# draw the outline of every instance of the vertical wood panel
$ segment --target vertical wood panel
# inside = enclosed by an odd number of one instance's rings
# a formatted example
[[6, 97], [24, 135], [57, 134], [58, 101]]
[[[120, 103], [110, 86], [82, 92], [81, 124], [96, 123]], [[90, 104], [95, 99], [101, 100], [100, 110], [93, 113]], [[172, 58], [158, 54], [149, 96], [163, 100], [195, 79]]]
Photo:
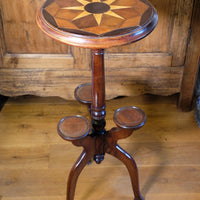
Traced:
[[[0, 6], [0, 68], [4, 67], [3, 66], [3, 55], [5, 54], [6, 50], [4, 39], [4, 35], [3, 24], [2, 17], [1, 8]], [[1, 2], [0, 1], [0, 5], [1, 7]]]
[[200, 32], [200, 2], [199, 0], [195, 0], [194, 3], [194, 8], [192, 21], [191, 30], [191, 38], [189, 42], [186, 57], [185, 67], [183, 77], [181, 92], [179, 102], [179, 109], [183, 111], [190, 111], [192, 108], [192, 103], [194, 92], [194, 88], [196, 80], [198, 68], [199, 68], [200, 60], [200, 36], [199, 38]]
[[117, 48], [112, 48], [107, 51], [112, 52], [169, 52], [170, 48], [170, 37], [172, 32], [173, 24], [174, 11], [176, 3], [176, 0], [161, 0], [163, 1], [157, 0], [151, 0], [151, 2], [155, 7], [157, 9], [159, 18], [157, 27], [155, 29], [150, 35], [143, 39], [135, 43], [129, 45], [125, 45]]
[[76, 69], [86, 69], [86, 70], [91, 68], [91, 50], [89, 49], [80, 48], [76, 47], [71, 47], [71, 52], [74, 58], [74, 64], [73, 68]]
[[49, 38], [43, 34], [37, 26], [35, 17], [37, 12], [44, 1], [38, 0], [33, 1], [31, 0], [1, 0], [2, 14], [3, 21], [4, 25], [5, 37], [5, 41], [7, 48], [8, 53], [69, 53], [71, 49], [67, 46], [59, 43]]
[[173, 54], [172, 66], [179, 66], [184, 65], [184, 62], [187, 45], [187, 39], [189, 34], [189, 30], [191, 22], [192, 12], [193, 4], [193, 0], [177, 0], [177, 5], [176, 5], [174, 22], [172, 38], [171, 43], [171, 50]]

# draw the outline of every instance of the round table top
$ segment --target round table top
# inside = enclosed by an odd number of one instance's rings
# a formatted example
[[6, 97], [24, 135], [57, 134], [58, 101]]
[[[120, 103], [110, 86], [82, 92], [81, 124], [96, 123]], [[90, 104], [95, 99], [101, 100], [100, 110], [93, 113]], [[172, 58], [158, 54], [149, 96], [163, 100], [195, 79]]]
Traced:
[[147, 0], [47, 0], [38, 13], [37, 18], [37, 23], [44, 33], [56, 40], [70, 45], [88, 48], [106, 48], [130, 43], [138, 40], [148, 35], [156, 26], [158, 19], [157, 13], [153, 6]]

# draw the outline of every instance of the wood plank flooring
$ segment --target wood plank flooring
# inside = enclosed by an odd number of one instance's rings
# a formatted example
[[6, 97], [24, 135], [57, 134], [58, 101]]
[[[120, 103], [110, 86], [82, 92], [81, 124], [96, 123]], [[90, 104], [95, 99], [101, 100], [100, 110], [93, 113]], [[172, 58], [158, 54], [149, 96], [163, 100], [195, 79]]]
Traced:
[[[83, 149], [74, 146], [69, 142], [62, 140], [57, 134], [56, 129], [57, 123], [63, 116], [79, 114], [88, 118], [87, 108], [75, 101], [67, 101], [57, 98], [21, 97], [9, 99], [0, 113], [0, 200], [64, 200], [66, 191], [66, 183], [69, 171]], [[137, 106], [141, 108], [146, 112], [148, 120], [143, 128], [133, 133], [131, 137], [120, 141], [120, 145], [132, 155], [138, 164], [141, 190], [145, 200], [200, 200], [200, 130], [197, 126], [194, 119], [194, 111], [187, 113], [177, 112], [176, 106], [177, 96], [165, 97], [160, 97], [148, 95], [136, 97], [125, 97], [107, 101], [107, 130], [114, 126], [112, 119], [114, 111], [119, 107], [131, 105]], [[101, 166], [93, 163], [85, 168], [79, 178], [76, 191], [75, 200], [126, 200], [133, 199], [133, 195], [128, 173], [122, 163], [107, 154]]]

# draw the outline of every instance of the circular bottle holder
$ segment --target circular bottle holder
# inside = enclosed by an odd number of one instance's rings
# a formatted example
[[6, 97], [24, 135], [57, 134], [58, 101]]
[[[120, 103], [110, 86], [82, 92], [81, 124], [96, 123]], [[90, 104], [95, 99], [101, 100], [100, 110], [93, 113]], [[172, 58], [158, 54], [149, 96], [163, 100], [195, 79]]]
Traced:
[[114, 115], [114, 121], [117, 126], [121, 128], [128, 129], [137, 129], [141, 127], [145, 124], [146, 120], [146, 116], [144, 112], [139, 108], [132, 106], [128, 106], [130, 107], [124, 107], [117, 109]]
[[75, 116], [69, 116], [62, 119], [60, 121], [58, 124], [57, 131], [58, 129], [58, 134], [64, 139], [70, 141], [77, 140], [83, 138], [88, 135], [90, 131], [90, 127], [89, 123], [87, 119], [81, 116], [77, 115]]
[[91, 83], [87, 83], [85, 84], [79, 85], [75, 90], [74, 95], [76, 99], [80, 102], [84, 104], [90, 105], [92, 102], [92, 87]]

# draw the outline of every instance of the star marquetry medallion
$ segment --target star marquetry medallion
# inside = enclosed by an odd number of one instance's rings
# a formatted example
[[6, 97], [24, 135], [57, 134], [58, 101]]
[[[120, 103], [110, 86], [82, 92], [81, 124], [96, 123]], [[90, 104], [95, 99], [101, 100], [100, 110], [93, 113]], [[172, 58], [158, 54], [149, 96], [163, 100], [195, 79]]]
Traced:
[[148, 21], [151, 16], [153, 12], [152, 7], [147, 3], [141, 0], [49, 0], [43, 7], [43, 14], [46, 20], [52, 25], [61, 30], [62, 30], [77, 34], [79, 33], [83, 35], [105, 36], [116, 35], [119, 30], [125, 33], [130, 29], [134, 27], [138, 28], [144, 25]]

